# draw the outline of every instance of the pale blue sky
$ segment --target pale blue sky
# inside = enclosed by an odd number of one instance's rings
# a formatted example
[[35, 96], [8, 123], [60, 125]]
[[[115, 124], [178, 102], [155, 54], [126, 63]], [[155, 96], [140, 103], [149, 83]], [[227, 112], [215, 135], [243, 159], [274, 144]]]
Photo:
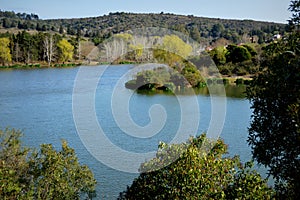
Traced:
[[0, 0], [0, 9], [10, 11], [32, 13], [38, 14], [42, 19], [57, 18], [74, 18], [83, 17], [98, 16], [118, 11], [141, 13], [158, 13], [162, 11], [166, 13], [170, 13], [208, 17], [236, 19], [248, 19], [286, 23], [290, 16], [290, 12], [287, 10], [291, 0], [109, 0], [105, 1], [101, 0]]

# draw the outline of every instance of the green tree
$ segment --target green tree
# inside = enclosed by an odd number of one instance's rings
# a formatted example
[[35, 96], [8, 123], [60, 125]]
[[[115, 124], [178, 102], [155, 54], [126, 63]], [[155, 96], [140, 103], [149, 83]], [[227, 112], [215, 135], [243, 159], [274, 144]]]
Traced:
[[261, 66], [265, 70], [256, 77], [247, 91], [247, 95], [252, 105], [253, 112], [251, 126], [250, 124], [248, 142], [252, 148], [254, 159], [269, 168], [269, 172], [277, 181], [278, 188], [281, 188], [279, 192], [284, 193], [285, 198], [296, 199], [300, 198], [299, 192], [300, 188], [300, 103], [300, 67], [300, 33], [296, 32], [291, 34], [283, 40], [277, 43], [272, 43], [264, 49], [264, 61]]
[[161, 142], [155, 158], [142, 164], [140, 168], [141, 174], [134, 180], [132, 184], [127, 190], [120, 194], [119, 199], [239, 199], [267, 199], [271, 199], [272, 195], [272, 190], [267, 187], [265, 180], [262, 180], [259, 174], [248, 168], [241, 165], [238, 157], [229, 158], [224, 156], [227, 150], [226, 145], [220, 140], [215, 142], [208, 139], [204, 134], [196, 138], [192, 138], [186, 143], [169, 145], [165, 143]]
[[96, 182], [90, 169], [86, 166], [80, 164], [73, 149], [69, 147], [65, 141], [62, 142], [62, 150], [56, 151], [50, 144], [43, 144], [38, 152], [31, 149], [22, 147], [20, 139], [22, 133], [13, 129], [7, 129], [0, 132], [0, 198], [5, 199], [79, 199], [84, 196], [91, 198], [91, 197], [95, 196], [95, 188]]
[[12, 58], [9, 46], [10, 42], [9, 38], [0, 38], [0, 63], [1, 61], [2, 65], [5, 65], [7, 63], [12, 61]]
[[0, 199], [28, 199], [32, 198], [33, 194], [33, 186], [31, 178], [29, 174], [30, 170], [29, 162], [27, 160], [27, 156], [30, 149], [22, 147], [20, 140], [21, 132], [13, 129], [11, 130], [7, 129], [3, 131], [0, 129]]
[[220, 37], [221, 37], [221, 35], [224, 30], [224, 26], [221, 24], [214, 24], [211, 30], [211, 36], [215, 38]]
[[33, 180], [35, 187], [34, 189], [35, 193], [35, 198], [40, 199], [79, 199], [80, 195], [83, 193], [90, 195], [94, 193], [95, 185], [96, 181], [95, 181], [92, 173], [86, 165], [81, 166], [75, 154], [75, 151], [67, 145], [66, 141], [62, 141], [62, 148], [60, 151], [56, 151], [51, 144], [42, 144], [39, 152], [33, 155], [33, 156], [29, 162], [33, 172]]
[[201, 36], [199, 30], [195, 25], [191, 30], [190, 33], [191, 38], [196, 41], [199, 42], [201, 41]]
[[227, 53], [226, 56], [227, 62], [230, 62], [237, 63], [249, 60], [252, 58], [251, 54], [248, 50], [248, 49], [242, 46], [232, 45], [228, 45], [227, 49]]
[[241, 45], [246, 48], [251, 55], [253, 57], [257, 55], [257, 50], [256, 52], [255, 48], [250, 45], [246, 44], [243, 44], [245, 45]]
[[226, 55], [227, 51], [225, 47], [224, 46], [220, 46], [218, 47], [217, 47], [210, 51], [209, 53], [212, 58], [217, 66], [220, 65], [222, 65], [226, 63]]
[[59, 41], [57, 45], [60, 51], [59, 55], [60, 59], [62, 62], [66, 62], [72, 60], [74, 51], [74, 46], [73, 46], [65, 39], [63, 39]]
[[202, 77], [199, 70], [192, 64], [190, 62], [186, 61], [184, 61], [184, 63], [185, 67], [183, 69], [181, 73], [191, 87], [200, 87], [201, 83], [204, 83], [205, 81]]

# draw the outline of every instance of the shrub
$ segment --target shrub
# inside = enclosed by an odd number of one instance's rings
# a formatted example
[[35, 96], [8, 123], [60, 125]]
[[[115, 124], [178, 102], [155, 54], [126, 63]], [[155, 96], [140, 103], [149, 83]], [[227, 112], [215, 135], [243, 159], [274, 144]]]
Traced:
[[180, 144], [173, 144], [169, 145], [165, 143], [161, 142], [155, 158], [142, 164], [140, 168], [141, 173], [126, 190], [120, 194], [119, 199], [271, 199], [274, 191], [268, 187], [265, 180], [248, 165], [242, 166], [238, 157], [225, 157], [224, 155], [227, 151], [227, 146], [220, 140], [215, 141], [208, 139], [204, 134], [195, 138], [191, 138], [188, 142]]

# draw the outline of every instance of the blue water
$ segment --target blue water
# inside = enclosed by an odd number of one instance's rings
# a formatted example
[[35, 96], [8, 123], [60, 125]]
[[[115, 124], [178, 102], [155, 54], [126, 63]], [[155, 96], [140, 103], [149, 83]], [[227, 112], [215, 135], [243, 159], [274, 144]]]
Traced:
[[[77, 68], [18, 70], [0, 70], [0, 128], [11, 127], [23, 130], [24, 134], [23, 141], [25, 145], [36, 147], [43, 143], [52, 143], [56, 148], [60, 148], [62, 138], [67, 140], [70, 146], [75, 149], [81, 163], [86, 164], [92, 169], [98, 182], [97, 189], [97, 199], [115, 199], [138, 174], [119, 171], [103, 164], [92, 155], [88, 151], [82, 142], [77, 131], [84, 131], [93, 133], [94, 129], [90, 128], [89, 114], [79, 113], [85, 124], [84, 130], [78, 127], [74, 121], [73, 93], [77, 75], [81, 68]], [[133, 65], [122, 65], [118, 66], [110, 66], [106, 70], [105, 66], [85, 67], [96, 79], [100, 70], [102, 75], [97, 82], [96, 90], [91, 90], [88, 84], [91, 79], [87, 78], [82, 85], [87, 86], [76, 92], [84, 97], [94, 91], [94, 104], [96, 117], [98, 124], [112, 144], [128, 152], [143, 153], [156, 150], [159, 141], [170, 142], [174, 136], [180, 125], [182, 111], [181, 111], [178, 98], [173, 95], [152, 95], [138, 94], [126, 89], [121, 85], [116, 85], [121, 76], [133, 68]], [[227, 97], [226, 102], [226, 115], [224, 127], [220, 136], [229, 145], [229, 155], [240, 154], [242, 161], [248, 161], [251, 157], [251, 153], [246, 141], [251, 112], [249, 103], [246, 99], [232, 98]], [[115, 120], [112, 110], [112, 94], [114, 90], [123, 92], [132, 97], [128, 100], [119, 95], [115, 101], [120, 106], [128, 106], [130, 116], [120, 115], [121, 119], [132, 118], [133, 122], [142, 127], [150, 124], [149, 110], [152, 106], [157, 104], [164, 108], [166, 116], [166, 121], [159, 132], [151, 137], [146, 138], [132, 137], [121, 130]], [[196, 95], [198, 96], [182, 96], [183, 101], [191, 101], [191, 98], [196, 98], [199, 105], [198, 109], [186, 107], [191, 118], [187, 122], [194, 123], [193, 113], [200, 109], [200, 120], [197, 132], [199, 133], [207, 131], [211, 117], [211, 100], [209, 96]], [[116, 155], [112, 153], [108, 159], [119, 161], [121, 166], [131, 167], [132, 163], [123, 161], [122, 155]], [[163, 119], [163, 115], [153, 115], [158, 124]], [[100, 145], [98, 151], [110, 151]], [[187, 133], [191, 135], [191, 130], [186, 129]], [[140, 134], [146, 134], [146, 130]]]

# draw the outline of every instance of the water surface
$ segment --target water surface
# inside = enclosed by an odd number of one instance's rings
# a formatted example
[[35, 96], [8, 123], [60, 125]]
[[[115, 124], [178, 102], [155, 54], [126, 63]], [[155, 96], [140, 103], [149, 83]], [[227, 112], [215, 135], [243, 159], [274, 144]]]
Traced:
[[[86, 149], [79, 138], [73, 118], [72, 107], [72, 95], [77, 73], [79, 68], [72, 68], [52, 69], [54, 68], [23, 70], [0, 70], [0, 128], [11, 127], [23, 130], [24, 134], [23, 140], [26, 145], [36, 147], [43, 143], [52, 143], [56, 148], [60, 147], [62, 139], [66, 139], [72, 148], [74, 148], [79, 158], [81, 163], [87, 164], [93, 171], [98, 182], [97, 191], [97, 199], [116, 199], [119, 193], [126, 189], [126, 185], [131, 184], [132, 180], [139, 174], [126, 173], [115, 170], [104, 165], [93, 157]], [[114, 119], [111, 108], [111, 96], [116, 84], [120, 77], [133, 67], [133, 65], [122, 65], [120, 66], [111, 66], [104, 71], [95, 93], [95, 101], [96, 115], [99, 123], [106, 135], [112, 143], [130, 152], [142, 152], [155, 151], [159, 141], [169, 142], [178, 128], [180, 120], [181, 110], [176, 96], [160, 94], [156, 95], [149, 95], [133, 93], [129, 103], [130, 114], [135, 123], [141, 126], [145, 126], [151, 121], [148, 114], [149, 110], [153, 105], [158, 104], [164, 107], [167, 115], [166, 123], [159, 134], [147, 139], [134, 138], [126, 134], [120, 130]], [[251, 157], [251, 153], [246, 141], [251, 112], [249, 102], [243, 98], [227, 97], [227, 109], [225, 123], [221, 136], [229, 146], [229, 151], [230, 155], [240, 154], [242, 161], [248, 161]], [[209, 95], [198, 94], [196, 97], [199, 103], [200, 117], [199, 127], [197, 131], [199, 133], [207, 131], [211, 116], [211, 104]], [[104, 66], [86, 67], [90, 70], [100, 71]], [[187, 101], [192, 97], [188, 95], [185, 97]], [[117, 155], [110, 159], [119, 159]], [[189, 108], [191, 112], [198, 109]], [[122, 98], [117, 101], [123, 102]], [[131, 163], [123, 163], [129, 165]]]

